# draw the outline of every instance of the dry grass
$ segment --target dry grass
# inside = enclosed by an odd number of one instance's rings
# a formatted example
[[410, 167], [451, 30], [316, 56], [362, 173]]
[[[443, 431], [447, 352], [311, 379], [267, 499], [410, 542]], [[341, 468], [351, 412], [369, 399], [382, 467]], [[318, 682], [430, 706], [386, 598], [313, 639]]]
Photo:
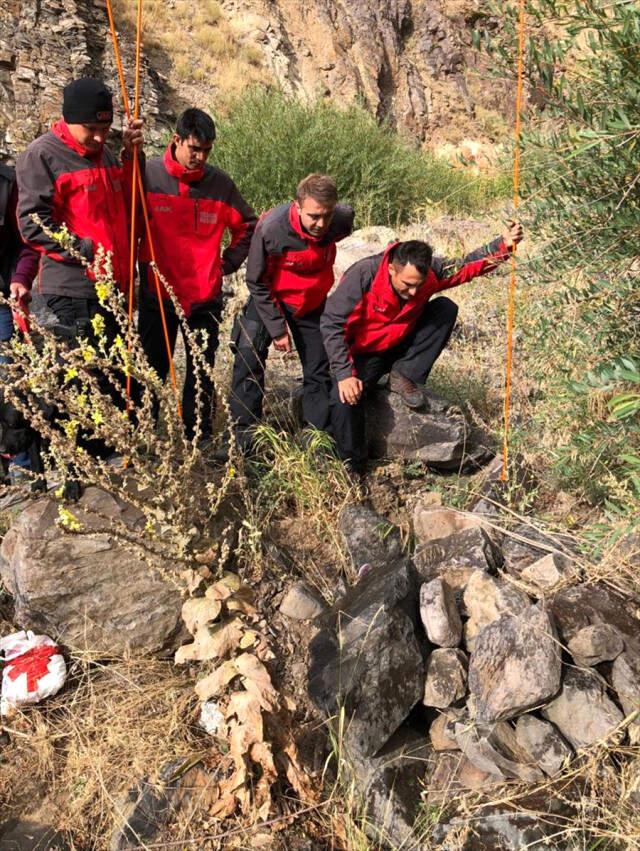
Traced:
[[191, 680], [178, 672], [170, 661], [118, 659], [107, 665], [74, 662], [65, 688], [59, 695], [6, 721], [11, 743], [2, 750], [3, 766], [0, 776], [0, 809], [6, 818], [27, 815], [34, 802], [47, 801], [56, 815], [54, 827], [71, 835], [74, 849], [99, 849], [108, 847], [108, 836], [122, 816], [122, 795], [143, 777], [155, 781], [161, 768], [173, 759], [211, 750], [211, 741], [194, 727], [196, 702]]
[[[214, 0], [199, 0], [195, 5], [184, 0], [177, 0], [170, 5], [164, 0], [145, 0], [143, 31], [144, 48], [152, 64], [172, 80], [181, 83], [185, 88], [182, 94], [193, 99], [195, 105], [207, 108], [215, 98], [216, 109], [224, 111], [225, 106], [248, 85], [271, 80], [270, 72], [266, 69], [265, 56], [261, 48], [251, 40], [251, 34], [238, 27], [233, 17], [227, 17], [219, 3]], [[115, 0], [114, 9], [117, 25], [130, 34], [135, 32], [135, 5], [121, 0]]]

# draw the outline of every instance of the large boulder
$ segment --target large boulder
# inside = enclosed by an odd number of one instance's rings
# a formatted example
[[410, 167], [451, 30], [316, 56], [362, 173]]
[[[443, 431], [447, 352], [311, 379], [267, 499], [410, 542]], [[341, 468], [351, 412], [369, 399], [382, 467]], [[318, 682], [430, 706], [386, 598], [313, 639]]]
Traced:
[[371, 458], [396, 458], [418, 460], [436, 470], [453, 470], [478, 468], [493, 456], [489, 440], [475, 429], [470, 428], [461, 412], [429, 391], [425, 391], [425, 404], [422, 410], [410, 410], [402, 401], [399, 395], [380, 387], [368, 397], [366, 402], [367, 444]]
[[46, 633], [72, 649], [106, 656], [126, 654], [145, 655], [172, 646], [181, 635], [181, 596], [174, 584], [166, 580], [175, 566], [167, 563], [152, 567], [117, 535], [117, 526], [134, 539], [140, 536], [146, 521], [141, 512], [98, 488], [89, 487], [72, 511], [82, 529], [72, 535], [59, 526], [59, 503], [50, 495], [35, 501], [23, 512], [5, 536], [0, 551], [0, 575], [15, 601], [15, 621], [23, 628]]
[[345, 740], [350, 749], [366, 757], [373, 755], [384, 745], [421, 699], [424, 683], [424, 665], [423, 654], [417, 638], [418, 619], [417, 584], [410, 562], [399, 560], [388, 565], [375, 567], [335, 605], [325, 620], [322, 628], [310, 644], [309, 692], [316, 705], [330, 716], [335, 716], [343, 706], [345, 713]]
[[541, 770], [533, 764], [529, 753], [520, 745], [513, 727], [507, 722], [502, 721], [491, 725], [474, 725], [464, 721], [455, 723], [455, 738], [464, 755], [479, 769], [501, 780], [518, 779], [531, 783], [541, 781], [544, 776]]
[[470, 577], [463, 596], [464, 605], [469, 617], [464, 629], [466, 646], [469, 651], [473, 650], [476, 637], [484, 628], [504, 614], [511, 615], [517, 615], [527, 610], [531, 604], [529, 597], [507, 580], [500, 577], [495, 577], [481, 571], [476, 571]]
[[463, 698], [466, 693], [468, 662], [466, 654], [458, 648], [438, 648], [431, 653], [427, 661], [425, 685], [423, 700], [424, 705], [441, 709], [445, 709]]
[[444, 538], [466, 529], [484, 526], [484, 521], [478, 516], [468, 512], [460, 511], [439, 505], [426, 504], [421, 499], [415, 506], [413, 514], [413, 528], [415, 537], [418, 544], [425, 544], [438, 539]]
[[500, 566], [501, 560], [500, 552], [492, 539], [483, 528], [475, 527], [456, 532], [444, 538], [433, 540], [417, 549], [414, 558], [415, 565], [421, 578], [427, 582], [437, 578], [442, 579], [460, 597], [472, 574], [477, 571], [490, 573]]
[[614, 627], [623, 638], [626, 648], [640, 654], [640, 622], [637, 602], [615, 591], [603, 582], [590, 585], [578, 585], [562, 589], [554, 594], [550, 600], [549, 605], [563, 645], [567, 646], [578, 633], [586, 627], [598, 624], [607, 624]]
[[442, 647], [456, 647], [460, 642], [462, 635], [462, 622], [456, 605], [454, 593], [447, 583], [438, 578], [422, 584], [420, 591], [420, 616], [428, 637], [432, 643]]
[[402, 554], [402, 545], [399, 528], [367, 506], [361, 505], [348, 505], [341, 511], [338, 521], [338, 527], [342, 535], [353, 567], [357, 571], [366, 564], [372, 567], [383, 566], [400, 558]]
[[559, 691], [561, 678], [561, 656], [555, 631], [548, 613], [538, 606], [532, 606], [518, 615], [503, 615], [483, 629], [476, 638], [469, 666], [469, 688], [476, 717], [480, 723], [512, 718], [550, 699]]
[[552, 724], [528, 713], [519, 717], [516, 724], [516, 738], [518, 743], [530, 757], [531, 761], [538, 765], [547, 775], [552, 776], [558, 773], [572, 754], [571, 748]]
[[[632, 652], [624, 652], [616, 658], [612, 667], [611, 680], [626, 717], [640, 710], [640, 657]], [[636, 716], [629, 726], [628, 731], [631, 743], [635, 745], [640, 744], [640, 717]]]

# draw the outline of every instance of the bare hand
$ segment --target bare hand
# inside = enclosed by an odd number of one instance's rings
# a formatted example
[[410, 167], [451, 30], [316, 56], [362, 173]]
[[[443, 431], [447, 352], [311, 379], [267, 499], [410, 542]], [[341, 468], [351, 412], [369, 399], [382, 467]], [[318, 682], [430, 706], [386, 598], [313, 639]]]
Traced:
[[338, 388], [340, 400], [343, 404], [356, 405], [361, 398], [363, 390], [363, 384], [361, 380], [356, 377], [349, 377], [338, 382]]
[[515, 220], [511, 220], [507, 222], [507, 227], [502, 235], [503, 240], [508, 249], [519, 243], [523, 238], [523, 228], [521, 223]]
[[26, 304], [31, 303], [32, 297], [30, 290], [25, 285], [20, 282], [15, 281], [10, 283], [10, 294], [12, 299], [19, 303]]
[[125, 151], [129, 154], [131, 154], [134, 148], [141, 148], [143, 144], [144, 140], [142, 128], [144, 123], [142, 119], [137, 119], [129, 122], [123, 131], [123, 144]]
[[285, 334], [277, 338], [273, 339], [273, 344], [276, 350], [285, 353], [290, 353], [292, 349], [290, 337], [288, 331]]

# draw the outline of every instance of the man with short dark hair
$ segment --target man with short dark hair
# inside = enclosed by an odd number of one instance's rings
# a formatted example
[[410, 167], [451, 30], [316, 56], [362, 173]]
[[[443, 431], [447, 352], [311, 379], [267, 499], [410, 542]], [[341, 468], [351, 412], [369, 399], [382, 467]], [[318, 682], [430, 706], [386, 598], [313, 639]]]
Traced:
[[326, 175], [314, 173], [307, 176], [298, 184], [295, 201], [271, 209], [261, 217], [252, 240], [248, 258], [246, 278], [250, 296], [233, 329], [232, 344], [235, 353], [230, 406], [237, 445], [242, 452], [251, 451], [254, 429], [262, 417], [265, 367], [270, 344], [283, 353], [292, 352], [292, 337], [303, 369], [303, 418], [306, 423], [318, 429], [328, 429], [330, 380], [329, 367], [320, 332], [320, 318], [326, 298], [334, 283], [333, 266], [336, 254], [336, 243], [352, 233], [354, 212], [350, 206], [339, 204], [336, 183]]
[[336, 290], [328, 300], [321, 321], [322, 333], [334, 380], [332, 390], [332, 428], [339, 455], [355, 473], [362, 473], [366, 461], [365, 428], [363, 397], [388, 372], [390, 391], [398, 393], [409, 408], [420, 408], [424, 402], [423, 387], [434, 363], [448, 342], [457, 317], [457, 304], [445, 297], [430, 300], [434, 294], [467, 282], [494, 269], [508, 258], [514, 245], [522, 239], [522, 226], [512, 221], [501, 237], [468, 255], [460, 262], [434, 258], [429, 244], [415, 240], [393, 243], [383, 253], [358, 261], [347, 270]]
[[[136, 120], [123, 130], [123, 161], [118, 161], [105, 144], [113, 119], [112, 94], [103, 82], [93, 78], [83, 78], [72, 82], [64, 88], [62, 116], [47, 133], [35, 140], [18, 159], [16, 169], [18, 189], [18, 222], [23, 239], [41, 255], [37, 291], [43, 294], [47, 305], [63, 325], [82, 328], [84, 334], [89, 321], [100, 311], [92, 274], [32, 218], [36, 214], [44, 226], [56, 234], [64, 224], [74, 240], [74, 247], [85, 259], [92, 261], [99, 245], [112, 254], [112, 263], [115, 282], [122, 291], [126, 290], [129, 274], [129, 225], [133, 148], [142, 144], [142, 120]], [[108, 314], [105, 318], [108, 329], [115, 325]]]
[[[234, 273], [245, 260], [257, 218], [229, 176], [217, 167], [206, 164], [216, 136], [214, 121], [204, 111], [192, 108], [180, 114], [174, 135], [163, 156], [147, 162], [145, 180], [152, 239], [159, 271], [173, 291], [185, 315], [190, 330], [207, 332], [206, 358], [212, 366], [218, 344], [218, 328], [222, 310], [222, 277]], [[169, 364], [154, 277], [149, 267], [151, 252], [145, 234], [141, 247], [139, 332], [148, 360], [163, 380], [168, 376]], [[187, 369], [183, 393], [183, 417], [187, 435], [192, 438], [199, 418], [201, 439], [206, 440], [211, 434], [215, 394], [213, 383], [207, 375], [200, 375], [201, 403], [197, 404], [196, 378], [190, 349], [187, 344]], [[176, 342], [179, 319], [164, 289], [162, 295], [172, 353]], [[231, 237], [229, 246], [221, 253], [222, 241], [227, 229]]]

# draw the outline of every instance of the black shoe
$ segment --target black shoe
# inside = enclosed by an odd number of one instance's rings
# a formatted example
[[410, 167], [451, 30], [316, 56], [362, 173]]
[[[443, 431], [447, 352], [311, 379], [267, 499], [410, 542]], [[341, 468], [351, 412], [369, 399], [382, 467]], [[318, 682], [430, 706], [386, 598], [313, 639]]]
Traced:
[[388, 384], [390, 392], [399, 394], [405, 405], [411, 409], [416, 409], [421, 408], [424, 404], [424, 396], [423, 389], [414, 382], [396, 370], [392, 370], [389, 375], [389, 382]]

